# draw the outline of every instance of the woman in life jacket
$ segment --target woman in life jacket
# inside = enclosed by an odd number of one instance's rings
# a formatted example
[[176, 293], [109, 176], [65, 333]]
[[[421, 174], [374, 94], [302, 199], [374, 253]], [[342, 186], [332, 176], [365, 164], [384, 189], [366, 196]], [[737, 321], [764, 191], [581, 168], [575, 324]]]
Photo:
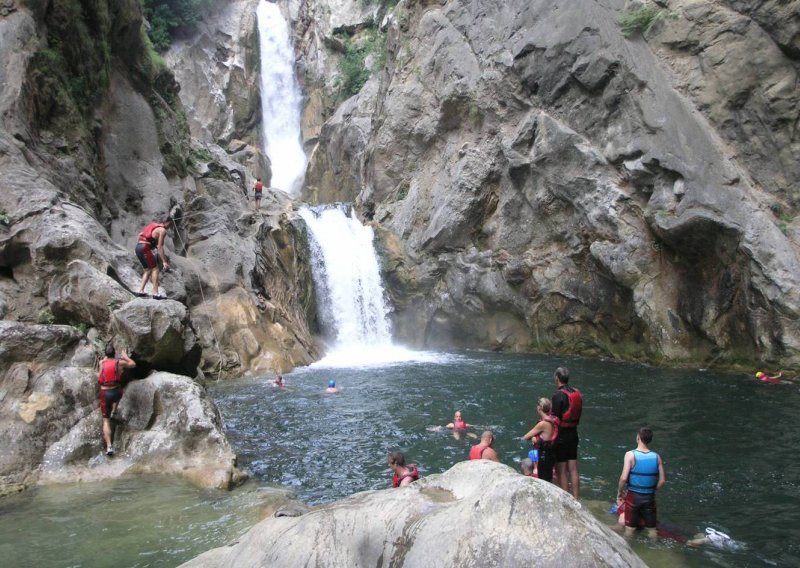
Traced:
[[553, 468], [555, 464], [555, 458], [554, 447], [558, 437], [559, 425], [559, 418], [550, 415], [551, 409], [551, 401], [547, 398], [540, 398], [537, 404], [537, 412], [539, 416], [539, 422], [527, 433], [522, 438], [526, 440], [531, 440], [535, 448], [539, 449], [539, 460], [537, 470], [539, 478], [548, 481], [552, 481], [553, 477]]
[[395, 451], [388, 454], [387, 461], [389, 467], [393, 472], [392, 486], [395, 488], [406, 486], [420, 478], [417, 466], [414, 464], [405, 465], [405, 457], [403, 453], [399, 451]]
[[136, 364], [127, 354], [124, 350], [120, 352], [119, 358], [115, 357], [115, 350], [112, 341], [105, 346], [105, 357], [100, 362], [100, 371], [98, 377], [100, 388], [99, 399], [102, 418], [102, 433], [106, 448], [106, 455], [113, 456], [112, 440], [111, 415], [115, 411], [123, 393], [122, 382], [122, 372], [126, 369], [134, 368]]
[[152, 284], [153, 298], [160, 299], [164, 298], [159, 293], [159, 258], [163, 266], [163, 270], [167, 271], [170, 267], [164, 248], [168, 228], [174, 227], [174, 221], [170, 216], [162, 223], [151, 223], [144, 227], [138, 236], [135, 252], [144, 270], [137, 296], [146, 296], [145, 288], [149, 280]]

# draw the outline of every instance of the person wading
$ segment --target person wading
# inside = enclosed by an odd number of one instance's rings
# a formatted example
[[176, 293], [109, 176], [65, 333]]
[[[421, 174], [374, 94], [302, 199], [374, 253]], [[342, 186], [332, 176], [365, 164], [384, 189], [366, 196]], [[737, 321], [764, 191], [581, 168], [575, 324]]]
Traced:
[[652, 430], [641, 427], [636, 436], [637, 448], [625, 453], [623, 468], [618, 485], [617, 505], [625, 507], [625, 535], [630, 537], [639, 526], [642, 518], [649, 537], [653, 539], [657, 538], [657, 514], [655, 496], [655, 492], [665, 484], [665, 473], [662, 460], [659, 454], [649, 449], [653, 436]]
[[102, 433], [106, 448], [106, 455], [113, 457], [111, 416], [115, 411], [123, 393], [122, 382], [122, 370], [136, 367], [136, 363], [130, 359], [124, 350], [120, 352], [119, 358], [115, 357], [115, 349], [112, 342], [105, 347], [105, 357], [100, 362], [100, 371], [98, 377], [100, 388], [99, 399], [102, 418]]
[[559, 419], [558, 439], [554, 447], [559, 486], [566, 491], [570, 491], [577, 500], [580, 495], [580, 483], [577, 458], [579, 440], [577, 428], [581, 417], [583, 401], [580, 391], [568, 385], [569, 379], [569, 369], [559, 367], [554, 374], [554, 378], [557, 389], [552, 398], [552, 414]]

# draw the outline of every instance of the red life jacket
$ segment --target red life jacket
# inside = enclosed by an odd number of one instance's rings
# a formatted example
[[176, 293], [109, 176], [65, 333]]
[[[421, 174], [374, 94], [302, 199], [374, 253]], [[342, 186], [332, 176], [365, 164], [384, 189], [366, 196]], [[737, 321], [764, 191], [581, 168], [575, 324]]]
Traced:
[[140, 232], [138, 238], [139, 242], [148, 242], [151, 246], [155, 246], [157, 243], [157, 238], [153, 237], [153, 231], [158, 228], [163, 228], [166, 226], [161, 223], [150, 223]]
[[562, 387], [562, 391], [568, 396], [569, 402], [569, 407], [562, 417], [560, 425], [561, 428], [576, 428], [579, 423], [582, 411], [582, 396], [579, 390], [571, 387]]
[[[544, 441], [550, 443], [552, 448], [555, 444], [558, 438], [560, 425], [562, 422], [557, 417], [552, 415], [549, 415], [544, 418], [544, 420], [550, 422], [552, 426], [552, 430], [550, 440]], [[536, 441], [536, 447], [541, 447], [541, 442], [543, 441], [540, 434], [536, 434], [534, 437]]]
[[456, 430], [464, 430], [467, 428], [467, 424], [465, 421], [461, 420], [462, 421], [454, 421], [453, 424], [453, 428]]
[[254, 187], [255, 192], [262, 192], [263, 188], [263, 183], [259, 181], [258, 180], [255, 184], [255, 189]]
[[474, 446], [470, 449], [469, 458], [471, 460], [477, 460], [482, 459], [482, 453], [490, 446], [483, 444], [479, 444]]
[[101, 386], [119, 386], [121, 379], [121, 374], [119, 368], [119, 361], [116, 359], [104, 359], [101, 363], [100, 372], [98, 376], [98, 381]]
[[393, 487], [395, 488], [399, 487], [401, 482], [406, 478], [411, 477], [413, 482], [419, 479], [419, 474], [417, 466], [413, 464], [408, 464], [410, 465], [404, 466], [410, 471], [399, 477], [395, 472], [392, 481]]

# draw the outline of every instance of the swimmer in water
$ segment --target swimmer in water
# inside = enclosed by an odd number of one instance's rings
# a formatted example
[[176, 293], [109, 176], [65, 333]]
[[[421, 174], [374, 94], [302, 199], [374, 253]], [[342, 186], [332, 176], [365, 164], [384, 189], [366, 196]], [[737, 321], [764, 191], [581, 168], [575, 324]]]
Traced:
[[336, 384], [335, 380], [332, 379], [328, 381], [328, 387], [327, 387], [325, 392], [328, 393], [338, 393], [338, 389], [336, 388]]
[[756, 379], [760, 382], [770, 384], [779, 384], [785, 382], [781, 380], [782, 376], [782, 370], [777, 375], [771, 376], [759, 370], [755, 375]]
[[477, 435], [470, 433], [466, 433], [466, 430], [473, 427], [473, 425], [466, 423], [463, 419], [462, 411], [455, 411], [453, 422], [447, 424], [446, 428], [453, 430], [453, 438], [459, 441], [465, 433], [467, 437], [477, 439]]
[[286, 386], [285, 385], [282, 375], [278, 374], [274, 380], [273, 381], [273, 386], [282, 388]]

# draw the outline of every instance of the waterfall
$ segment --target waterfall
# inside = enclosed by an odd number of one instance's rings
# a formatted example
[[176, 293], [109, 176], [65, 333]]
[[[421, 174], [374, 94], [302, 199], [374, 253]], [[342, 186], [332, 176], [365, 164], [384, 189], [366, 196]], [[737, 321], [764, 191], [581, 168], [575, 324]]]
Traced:
[[307, 159], [301, 143], [300, 116], [301, 96], [294, 72], [294, 53], [289, 34], [289, 27], [276, 4], [260, 0], [257, 10], [261, 66], [262, 135], [265, 154], [270, 158], [272, 170], [271, 186], [281, 189], [291, 195], [296, 195], [302, 185]]
[[321, 325], [324, 333], [336, 346], [337, 350], [357, 350], [365, 347], [378, 348], [391, 346], [390, 326], [387, 317], [389, 311], [381, 281], [378, 260], [373, 245], [373, 229], [359, 222], [352, 210], [348, 216], [345, 206], [334, 205], [315, 208], [302, 208], [299, 213], [309, 229], [312, 261], [312, 269]]

